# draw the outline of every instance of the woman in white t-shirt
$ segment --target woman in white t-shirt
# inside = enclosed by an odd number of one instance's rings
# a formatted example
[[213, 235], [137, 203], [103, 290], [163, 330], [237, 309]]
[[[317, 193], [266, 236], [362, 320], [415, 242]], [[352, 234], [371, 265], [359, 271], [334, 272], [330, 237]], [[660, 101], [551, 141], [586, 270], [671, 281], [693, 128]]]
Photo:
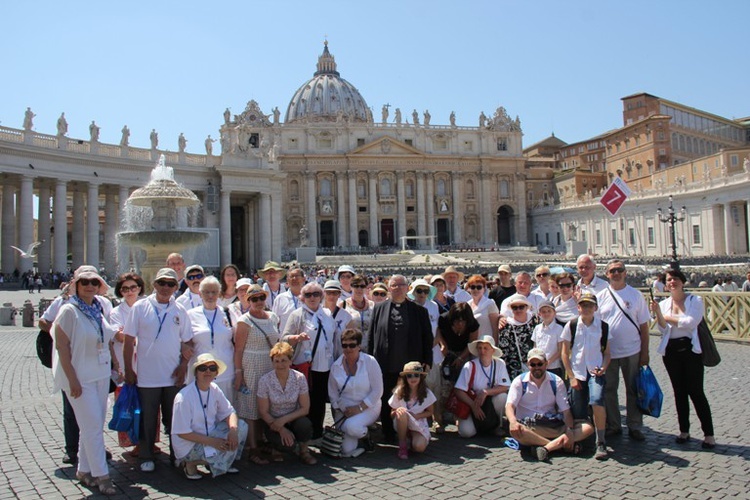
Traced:
[[468, 280], [465, 287], [469, 292], [472, 298], [469, 302], [475, 317], [480, 326], [479, 333], [480, 337], [489, 335], [496, 339], [498, 335], [498, 321], [500, 317], [500, 313], [497, 305], [494, 300], [485, 296], [486, 286], [486, 279], [480, 275], [473, 275]]
[[458, 429], [460, 437], [469, 438], [480, 432], [498, 432], [502, 427], [502, 417], [511, 381], [507, 371], [505, 363], [501, 358], [503, 354], [501, 350], [496, 347], [494, 339], [490, 336], [483, 336], [468, 345], [469, 352], [476, 357], [464, 365], [455, 386], [458, 399], [469, 405], [471, 412], [466, 419], [460, 419], [458, 423]]
[[564, 370], [562, 366], [561, 357], [562, 341], [560, 337], [563, 331], [563, 326], [556, 321], [554, 305], [549, 301], [542, 301], [538, 308], [539, 315], [542, 321], [535, 327], [531, 338], [534, 343], [534, 347], [544, 350], [548, 364], [547, 370], [563, 378]]
[[427, 374], [419, 361], [413, 361], [405, 364], [393, 393], [388, 402], [391, 408], [391, 416], [398, 435], [399, 442], [398, 459], [407, 459], [409, 446], [416, 452], [423, 453], [430, 441], [430, 430], [428, 422], [428, 418], [432, 417], [436, 398], [432, 391], [427, 388], [426, 379]]

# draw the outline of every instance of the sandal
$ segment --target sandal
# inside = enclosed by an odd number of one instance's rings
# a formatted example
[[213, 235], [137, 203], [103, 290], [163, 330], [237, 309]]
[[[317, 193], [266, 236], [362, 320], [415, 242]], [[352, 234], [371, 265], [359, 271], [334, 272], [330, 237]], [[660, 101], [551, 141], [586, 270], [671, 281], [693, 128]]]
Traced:
[[317, 458], [316, 460], [308, 449], [307, 451], [301, 452], [299, 455], [300, 460], [303, 464], [308, 465], [313, 465], [317, 464]]
[[282, 453], [274, 448], [273, 449], [272, 447], [268, 453], [270, 456], [270, 460], [274, 462], [282, 462], [284, 461], [284, 457]]
[[192, 471], [188, 470], [188, 465], [186, 462], [182, 464], [182, 467], [185, 477], [190, 480], [199, 480], [203, 478], [203, 475], [199, 473], [195, 465], [192, 466]]
[[115, 495], [117, 491], [110, 477], [106, 478], [102, 478], [97, 481], [97, 485], [100, 492], [101, 493], [108, 496]]
[[76, 472], [76, 479], [82, 484], [87, 487], [93, 487], [97, 486], [97, 482], [89, 472], [86, 473]]
[[263, 457], [261, 455], [257, 448], [250, 449], [249, 458], [248, 456], [249, 461], [257, 465], [268, 465], [269, 461]]

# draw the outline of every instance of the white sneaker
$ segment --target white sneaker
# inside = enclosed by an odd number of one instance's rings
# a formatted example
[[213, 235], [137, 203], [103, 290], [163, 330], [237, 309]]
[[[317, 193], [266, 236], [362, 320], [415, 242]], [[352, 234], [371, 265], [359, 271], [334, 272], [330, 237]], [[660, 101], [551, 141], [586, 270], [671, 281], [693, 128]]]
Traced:
[[366, 449], [362, 448], [356, 448], [351, 452], [347, 454], [342, 454], [343, 459], [344, 458], [354, 458], [358, 457], [364, 453]]
[[155, 463], [152, 461], [146, 461], [140, 464], [140, 468], [141, 472], [154, 472], [155, 468]]

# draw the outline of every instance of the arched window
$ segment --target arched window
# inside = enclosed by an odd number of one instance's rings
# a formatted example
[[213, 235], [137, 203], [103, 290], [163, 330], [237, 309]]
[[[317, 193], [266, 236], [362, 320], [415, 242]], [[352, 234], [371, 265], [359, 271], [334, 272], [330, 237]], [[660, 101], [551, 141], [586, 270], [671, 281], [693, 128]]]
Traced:
[[380, 195], [383, 196], [391, 196], [391, 183], [390, 179], [386, 178], [382, 178], [384, 179], [381, 179], [380, 188]]
[[413, 183], [410, 179], [409, 181], [407, 181], [405, 186], [406, 196], [408, 198], [413, 198], [414, 196], [414, 187]]
[[445, 196], [446, 192], [446, 187], [444, 179], [438, 179], [437, 182], [437, 186], [436, 190], [438, 196]]
[[293, 199], [298, 199], [299, 197], [299, 184], [297, 180], [292, 180], [290, 183], [290, 197]]
[[331, 180], [327, 178], [324, 178], [320, 180], [320, 195], [323, 196], [331, 196], [332, 194], [332, 187]]
[[474, 181], [470, 179], [466, 181], [466, 194], [467, 198], [473, 198], [475, 197], [474, 190]]
[[504, 179], [500, 181], [500, 197], [503, 198], [509, 198], [509, 182]]
[[364, 180], [359, 180], [357, 184], [357, 195], [359, 199], [365, 199], [366, 197], [366, 188]]

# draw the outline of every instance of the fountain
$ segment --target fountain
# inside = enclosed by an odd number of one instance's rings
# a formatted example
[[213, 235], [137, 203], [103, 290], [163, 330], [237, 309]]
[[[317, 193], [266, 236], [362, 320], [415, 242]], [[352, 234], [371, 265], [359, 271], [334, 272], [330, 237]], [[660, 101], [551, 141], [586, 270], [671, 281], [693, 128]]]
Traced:
[[145, 259], [139, 267], [141, 276], [148, 287], [159, 269], [164, 267], [169, 254], [175, 252], [180, 253], [205, 241], [209, 234], [205, 231], [177, 227], [178, 209], [185, 209], [199, 205], [200, 201], [193, 192], [183, 187], [175, 181], [173, 168], [166, 166], [163, 153], [151, 174], [151, 178], [147, 185], [134, 191], [127, 200], [126, 211], [125, 230], [118, 233], [119, 246], [125, 245], [145, 251]]

